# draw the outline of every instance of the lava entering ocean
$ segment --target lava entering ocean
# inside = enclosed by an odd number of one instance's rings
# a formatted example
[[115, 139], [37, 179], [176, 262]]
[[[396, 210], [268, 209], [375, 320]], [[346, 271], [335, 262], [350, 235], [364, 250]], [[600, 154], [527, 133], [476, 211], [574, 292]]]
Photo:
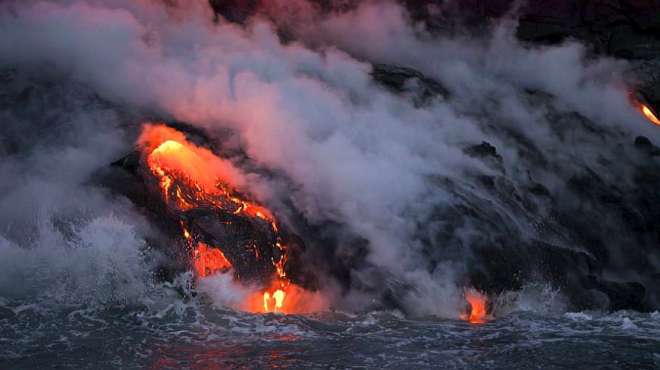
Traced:
[[[191, 143], [183, 133], [162, 124], [146, 124], [139, 140], [139, 145], [145, 157], [145, 161], [150, 173], [157, 179], [165, 206], [169, 213], [177, 217], [181, 227], [181, 234], [189, 251], [193, 269], [199, 279], [233, 270], [236, 263], [258, 263], [270, 265], [270, 268], [260, 270], [259, 276], [260, 284], [263, 288], [249, 297], [240, 308], [255, 313], [277, 312], [282, 313], [303, 313], [319, 309], [319, 293], [310, 292], [293, 283], [287, 275], [287, 263], [289, 259], [289, 251], [280, 232], [277, 221], [270, 210], [246, 199], [235, 190], [236, 175], [232, 167], [209, 150]], [[246, 242], [240, 246], [243, 250], [249, 250], [250, 258], [246, 258], [246, 253], [234, 253], [225, 246], [211, 245], [204, 238], [202, 231], [195, 231], [187, 214], [200, 209], [210, 209], [219, 214], [232, 215], [246, 219], [267, 229], [268, 234], [274, 236], [264, 243], [268, 248], [261, 248], [254, 242]], [[231, 220], [222, 219], [221, 223], [232, 224]], [[242, 278], [237, 270], [234, 275], [237, 279]]]
[[476, 290], [472, 289], [468, 289], [465, 293], [465, 298], [469, 306], [467, 311], [461, 315], [461, 319], [470, 323], [475, 324], [482, 324], [488, 322], [487, 303], [487, 299], [485, 295]]

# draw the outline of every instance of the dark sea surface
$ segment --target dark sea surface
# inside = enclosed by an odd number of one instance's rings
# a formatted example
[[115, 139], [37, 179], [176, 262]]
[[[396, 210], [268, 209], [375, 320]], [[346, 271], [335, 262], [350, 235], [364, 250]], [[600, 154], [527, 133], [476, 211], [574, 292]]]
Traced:
[[336, 312], [308, 316], [256, 315], [220, 309], [199, 298], [126, 306], [49, 305], [44, 302], [29, 304], [0, 299], [0, 369], [74, 368], [79, 369], [124, 368], [176, 369], [271, 368], [376, 368], [399, 369], [439, 368], [472, 369], [535, 369], [568, 368], [591, 369], [660, 369], [660, 313], [613, 312], [611, 313], [585, 312], [552, 315], [527, 312], [512, 313], [481, 325], [446, 319], [410, 319], [393, 312], [371, 312], [356, 315]]

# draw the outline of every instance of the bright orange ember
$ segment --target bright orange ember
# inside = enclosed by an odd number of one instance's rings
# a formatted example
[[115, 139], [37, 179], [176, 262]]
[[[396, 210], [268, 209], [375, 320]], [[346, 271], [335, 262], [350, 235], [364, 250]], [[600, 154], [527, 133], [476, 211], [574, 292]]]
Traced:
[[[259, 218], [269, 223], [277, 237], [274, 247], [280, 250], [280, 258], [272, 261], [275, 271], [271, 281], [266, 288], [249, 297], [243, 308], [251, 312], [262, 313], [272, 312], [285, 313], [300, 313], [311, 312], [324, 305], [322, 297], [316, 293], [309, 292], [294, 284], [289, 280], [285, 271], [285, 265], [288, 259], [287, 249], [280, 239], [276, 220], [271, 211], [259, 205], [241, 198], [233, 189], [236, 184], [236, 172], [232, 167], [209, 150], [190, 143], [183, 133], [161, 124], [147, 124], [139, 139], [139, 145], [147, 155], [146, 162], [152, 174], [158, 179], [163, 197], [168, 207], [180, 211], [186, 211], [200, 206], [215, 207], [251, 218]], [[182, 234], [192, 254], [193, 265], [196, 275], [201, 278], [231, 269], [232, 265], [219, 248], [212, 247], [202, 242], [197, 241], [185, 223], [181, 221]], [[255, 259], [261, 258], [259, 250], [255, 248]]]
[[488, 315], [487, 312], [487, 299], [485, 295], [476, 290], [472, 289], [468, 289], [465, 293], [465, 298], [469, 306], [469, 310], [467, 313], [461, 314], [461, 319], [469, 322], [473, 324], [482, 324], [487, 322]]

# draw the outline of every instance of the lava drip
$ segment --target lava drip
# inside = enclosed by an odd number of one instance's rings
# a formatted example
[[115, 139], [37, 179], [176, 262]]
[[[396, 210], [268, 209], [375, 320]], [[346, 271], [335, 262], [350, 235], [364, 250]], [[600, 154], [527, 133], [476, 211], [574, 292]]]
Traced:
[[261, 290], [249, 297], [242, 308], [251, 312], [272, 312], [291, 313], [308, 312], [319, 306], [309, 302], [319, 302], [318, 294], [310, 292], [293, 283], [287, 273], [290, 250], [276, 219], [270, 210], [251, 201], [235, 190], [237, 172], [232, 166], [207, 149], [191, 143], [183, 133], [162, 124], [146, 124], [138, 142], [150, 174], [156, 179], [168, 215], [176, 217], [181, 227], [181, 235], [188, 250], [194, 272], [199, 279], [215, 274], [233, 271], [235, 279], [263, 286]]

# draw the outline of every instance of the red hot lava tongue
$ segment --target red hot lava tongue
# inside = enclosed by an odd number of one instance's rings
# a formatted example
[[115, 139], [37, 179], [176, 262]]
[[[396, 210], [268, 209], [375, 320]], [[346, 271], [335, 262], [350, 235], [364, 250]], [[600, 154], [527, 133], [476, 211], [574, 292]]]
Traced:
[[647, 120], [652, 123], [656, 125], [660, 126], [660, 120], [650, 108], [646, 105], [642, 103], [640, 103], [639, 108], [642, 113]]
[[306, 311], [304, 295], [311, 294], [289, 281], [286, 270], [289, 251], [280, 234], [277, 221], [269, 210], [242, 197], [234, 190], [237, 174], [233, 167], [210, 151], [189, 142], [184, 134], [162, 124], [146, 124], [139, 139], [139, 145], [144, 155], [146, 165], [150, 173], [158, 182], [168, 213], [178, 218], [181, 226], [181, 233], [189, 249], [195, 273], [200, 278], [234, 269], [236, 278], [251, 280], [249, 274], [256, 275], [263, 285], [263, 289], [249, 298], [243, 308], [253, 312], [281, 312], [285, 313]]

